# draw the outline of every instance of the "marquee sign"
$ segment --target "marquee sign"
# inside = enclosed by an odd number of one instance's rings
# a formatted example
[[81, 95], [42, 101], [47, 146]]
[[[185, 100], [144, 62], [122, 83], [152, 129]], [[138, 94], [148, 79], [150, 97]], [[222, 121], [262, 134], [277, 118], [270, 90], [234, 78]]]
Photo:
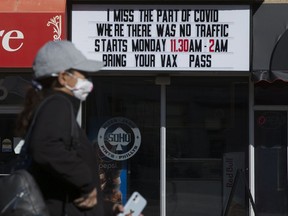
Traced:
[[249, 65], [250, 11], [249, 6], [205, 5], [184, 5], [180, 6], [172, 5], [99, 5], [73, 5], [72, 14], [72, 40], [81, 51], [83, 51], [88, 58], [99, 60], [104, 62], [104, 70], [166, 70], [213, 71], [249, 71]]

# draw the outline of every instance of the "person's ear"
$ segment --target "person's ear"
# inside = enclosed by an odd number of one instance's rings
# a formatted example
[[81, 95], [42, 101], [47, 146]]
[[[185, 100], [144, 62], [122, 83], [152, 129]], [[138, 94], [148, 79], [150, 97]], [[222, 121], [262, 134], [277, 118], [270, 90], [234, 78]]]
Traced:
[[67, 84], [67, 82], [66, 73], [64, 72], [60, 72], [58, 75], [58, 82], [63, 86]]

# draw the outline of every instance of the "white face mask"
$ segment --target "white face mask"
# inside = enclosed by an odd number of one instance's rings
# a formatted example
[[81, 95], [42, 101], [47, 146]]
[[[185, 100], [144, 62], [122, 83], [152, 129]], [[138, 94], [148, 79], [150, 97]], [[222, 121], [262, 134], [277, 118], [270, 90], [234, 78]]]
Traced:
[[65, 85], [65, 87], [72, 91], [74, 96], [80, 100], [83, 101], [85, 101], [89, 93], [92, 91], [93, 87], [93, 83], [86, 79], [77, 78], [75, 77], [78, 80], [73, 88], [69, 87], [71, 86]]

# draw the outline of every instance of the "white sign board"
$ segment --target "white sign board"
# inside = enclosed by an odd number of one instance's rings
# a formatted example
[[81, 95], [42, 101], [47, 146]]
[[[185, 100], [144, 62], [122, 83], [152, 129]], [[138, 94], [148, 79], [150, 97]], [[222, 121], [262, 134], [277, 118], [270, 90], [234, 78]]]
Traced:
[[88, 58], [103, 61], [105, 66], [104, 70], [168, 70], [211, 71], [249, 71], [250, 25], [250, 11], [249, 6], [207, 5], [107, 5], [82, 5], [73, 5], [72, 12], [72, 41]]

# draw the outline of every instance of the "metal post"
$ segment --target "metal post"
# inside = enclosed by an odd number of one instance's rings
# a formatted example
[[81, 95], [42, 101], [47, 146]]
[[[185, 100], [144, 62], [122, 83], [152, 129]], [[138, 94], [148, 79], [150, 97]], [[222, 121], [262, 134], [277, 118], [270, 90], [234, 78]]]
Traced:
[[160, 109], [160, 215], [162, 216], [166, 216], [166, 85], [170, 85], [170, 77], [164, 76], [166, 77], [156, 77], [155, 83], [161, 86], [161, 90]]
[[[253, 83], [250, 78], [249, 87], [249, 186], [251, 193], [252, 198], [256, 201], [255, 198], [255, 161], [254, 142], [254, 83]], [[255, 216], [251, 203], [249, 201], [249, 215], [251, 216]]]
[[161, 148], [160, 152], [161, 156], [160, 167], [161, 171], [160, 176], [160, 183], [161, 187], [160, 191], [161, 195], [161, 216], [166, 216], [166, 87], [165, 85], [161, 85], [161, 109], [160, 136], [160, 144]]

